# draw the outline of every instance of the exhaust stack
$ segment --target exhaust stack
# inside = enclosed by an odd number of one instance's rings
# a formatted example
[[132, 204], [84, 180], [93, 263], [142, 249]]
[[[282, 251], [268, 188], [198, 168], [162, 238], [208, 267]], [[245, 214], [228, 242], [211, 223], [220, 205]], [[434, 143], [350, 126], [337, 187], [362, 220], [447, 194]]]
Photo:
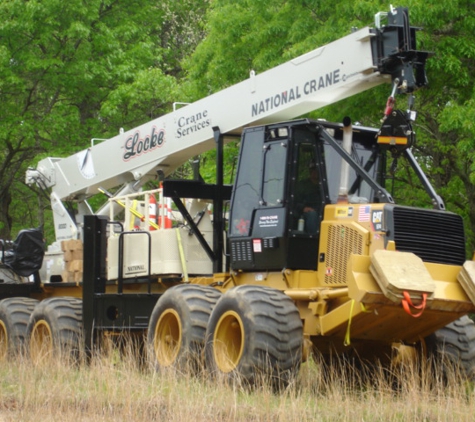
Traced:
[[[348, 203], [348, 194], [349, 172], [349, 165], [346, 160], [342, 159], [339, 193], [337, 203]], [[352, 146], [352, 129], [351, 118], [347, 116], [343, 120], [343, 141], [342, 146], [345, 151], [349, 154], [351, 154]]]

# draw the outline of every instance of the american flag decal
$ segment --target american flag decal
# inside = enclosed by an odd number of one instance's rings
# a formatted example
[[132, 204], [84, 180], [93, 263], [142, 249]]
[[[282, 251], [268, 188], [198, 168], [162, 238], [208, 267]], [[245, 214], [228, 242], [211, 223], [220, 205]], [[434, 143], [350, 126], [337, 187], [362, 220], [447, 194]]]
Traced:
[[359, 209], [358, 220], [360, 222], [369, 222], [370, 220], [370, 211], [371, 207], [368, 205], [364, 206], [361, 206]]

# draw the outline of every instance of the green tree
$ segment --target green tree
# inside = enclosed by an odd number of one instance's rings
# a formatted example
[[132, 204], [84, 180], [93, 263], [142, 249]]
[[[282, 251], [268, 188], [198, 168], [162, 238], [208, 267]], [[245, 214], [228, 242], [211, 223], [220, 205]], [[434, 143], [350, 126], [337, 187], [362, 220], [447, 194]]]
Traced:
[[[190, 52], [201, 37], [200, 20], [207, 2], [190, 0], [161, 2], [145, 0], [93, 0], [86, 3], [81, 0], [62, 1], [58, 0], [5, 0], [0, 3], [0, 98], [2, 105], [0, 119], [0, 238], [9, 238], [12, 230], [43, 223], [45, 219], [43, 211], [48, 205], [44, 198], [31, 191], [23, 182], [26, 168], [45, 156], [66, 156], [89, 146], [93, 137], [106, 138], [118, 132], [120, 127], [133, 127], [170, 110], [182, 55]], [[192, 4], [198, 7], [189, 13]]]
[[[475, 246], [475, 153], [473, 132], [475, 112], [474, 82], [475, 28], [475, 9], [469, 0], [451, 0], [447, 2], [410, 0], [403, 5], [409, 7], [411, 23], [424, 29], [417, 34], [419, 41], [418, 48], [434, 52], [434, 57], [429, 59], [427, 67], [430, 86], [416, 93], [416, 108], [419, 116], [415, 123], [418, 139], [414, 152], [429, 178], [445, 201], [447, 209], [457, 212], [465, 218], [468, 236], [467, 248], [470, 252]], [[387, 11], [388, 4], [376, 1], [352, 2], [337, 0], [331, 3], [317, 0], [297, 1], [275, 1], [270, 5], [264, 1], [236, 0], [217, 0], [212, 3], [208, 17], [208, 35], [187, 63], [191, 83], [187, 92], [192, 96], [203, 96], [246, 78], [251, 69], [260, 72], [347, 34], [351, 27], [360, 27], [373, 24], [373, 17], [376, 11]], [[364, 125], [378, 125], [391, 87], [384, 85], [340, 102], [336, 105], [315, 112], [310, 115], [339, 121], [347, 114]], [[422, 187], [415, 184], [414, 175], [404, 166], [400, 165], [395, 175], [395, 186], [399, 187], [396, 197], [404, 203], [431, 206]], [[399, 96], [397, 107], [406, 109], [405, 98]]]
[[475, 107], [474, 85], [475, 81], [475, 9], [470, 1], [459, 0], [440, 3], [434, 1], [427, 3], [413, 1], [411, 5], [415, 21], [425, 29], [420, 35], [425, 49], [434, 52], [434, 56], [428, 62], [429, 87], [418, 94], [419, 116], [417, 121], [418, 141], [416, 152], [425, 165], [425, 169], [435, 187], [444, 199], [448, 209], [464, 216], [467, 230], [467, 248], [471, 256], [475, 247], [475, 175], [474, 170], [475, 146], [473, 134]]

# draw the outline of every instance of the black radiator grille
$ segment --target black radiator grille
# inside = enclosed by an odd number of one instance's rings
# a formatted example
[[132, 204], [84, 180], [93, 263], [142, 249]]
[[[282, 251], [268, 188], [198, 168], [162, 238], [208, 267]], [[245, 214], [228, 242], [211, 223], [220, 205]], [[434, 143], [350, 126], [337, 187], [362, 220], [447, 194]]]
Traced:
[[394, 239], [398, 251], [411, 252], [420, 257], [423, 261], [443, 264], [462, 265], [465, 260], [465, 240], [463, 222], [461, 217], [455, 214], [442, 211], [410, 208], [396, 206], [392, 209], [393, 213], [393, 232], [389, 234], [389, 238]]

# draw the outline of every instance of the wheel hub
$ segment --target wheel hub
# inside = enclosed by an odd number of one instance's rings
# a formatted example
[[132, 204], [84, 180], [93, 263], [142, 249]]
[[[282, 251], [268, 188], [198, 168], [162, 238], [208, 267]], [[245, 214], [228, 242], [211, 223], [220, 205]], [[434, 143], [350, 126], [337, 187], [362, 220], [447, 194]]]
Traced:
[[174, 364], [180, 351], [182, 336], [182, 328], [180, 319], [178, 313], [173, 309], [167, 309], [160, 317], [156, 326], [154, 340], [154, 349], [157, 361], [162, 366], [170, 366]]
[[222, 315], [217, 324], [213, 340], [213, 350], [215, 362], [220, 370], [225, 373], [230, 372], [236, 368], [242, 356], [244, 345], [244, 327], [240, 316], [235, 311], [227, 311]]
[[51, 328], [47, 321], [43, 320], [38, 320], [35, 324], [32, 330], [30, 340], [30, 355], [32, 359], [35, 363], [39, 363], [46, 358], [51, 358], [53, 355], [53, 337], [52, 333]]
[[6, 327], [2, 320], [1, 322], [0, 320], [0, 359], [4, 359], [7, 357], [8, 353], [9, 344], [8, 343], [8, 335]]

